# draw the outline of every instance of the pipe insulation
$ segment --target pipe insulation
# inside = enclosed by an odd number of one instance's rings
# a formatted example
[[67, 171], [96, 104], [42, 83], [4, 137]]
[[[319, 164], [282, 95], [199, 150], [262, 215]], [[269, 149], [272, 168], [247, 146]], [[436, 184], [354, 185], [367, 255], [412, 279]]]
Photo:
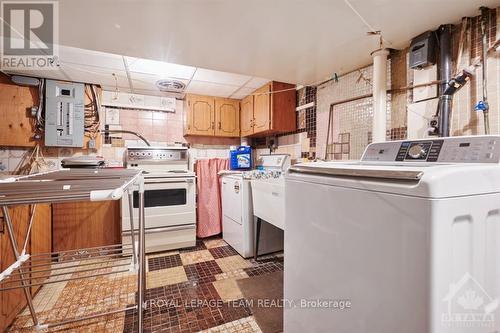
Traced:
[[389, 50], [385, 49], [380, 49], [372, 53], [373, 61], [373, 113], [372, 142], [379, 142], [386, 141], [387, 121], [387, 58], [389, 54]]

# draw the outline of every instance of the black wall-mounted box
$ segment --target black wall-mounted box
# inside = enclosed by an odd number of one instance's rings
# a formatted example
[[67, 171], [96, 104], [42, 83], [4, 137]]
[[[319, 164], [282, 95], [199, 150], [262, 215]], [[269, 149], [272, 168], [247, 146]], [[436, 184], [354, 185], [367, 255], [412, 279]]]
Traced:
[[431, 31], [428, 31], [412, 39], [410, 47], [409, 67], [413, 69], [420, 69], [432, 65], [436, 63], [436, 59], [437, 37], [435, 32]]

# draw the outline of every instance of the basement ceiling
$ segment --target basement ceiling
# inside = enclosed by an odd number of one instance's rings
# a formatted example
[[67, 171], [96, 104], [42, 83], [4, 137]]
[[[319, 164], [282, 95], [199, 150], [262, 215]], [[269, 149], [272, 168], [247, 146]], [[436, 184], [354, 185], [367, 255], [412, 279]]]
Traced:
[[64, 46], [59, 46], [58, 66], [52, 70], [26, 70], [6, 69], [5, 73], [77, 82], [99, 84], [104, 90], [126, 92], [146, 95], [173, 96], [179, 97], [179, 94], [160, 91], [156, 84], [160, 80], [174, 80], [185, 85], [184, 93], [201, 94], [222, 97], [240, 99], [250, 94], [256, 89], [270, 81], [269, 79], [212, 70], [146, 59], [131, 57]]
[[104, 89], [150, 95], [171, 95], [158, 90], [156, 82], [163, 79], [173, 79], [187, 86], [184, 92], [242, 99], [271, 79], [300, 84], [312, 84], [329, 78], [335, 73], [341, 74], [371, 63], [370, 53], [378, 47], [379, 37], [366, 35], [368, 31], [381, 30], [387, 48], [405, 48], [412, 38], [427, 30], [435, 29], [441, 24], [459, 22], [461, 17], [478, 15], [478, 6], [485, 5], [494, 8], [500, 5], [500, 0], [352, 0], [149, 0], [136, 1], [130, 0], [66, 0], [59, 2], [59, 41], [61, 45], [57, 70], [45, 71], [18, 71], [19, 74], [80, 82], [100, 84]]
[[387, 47], [402, 48], [416, 35], [445, 23], [457, 23], [464, 16], [478, 16], [478, 8], [483, 5], [493, 8], [500, 6], [500, 0], [271, 0], [145, 0], [141, 1], [125, 0], [66, 0], [59, 2], [60, 20], [60, 42], [64, 45], [139, 58], [159, 60], [179, 64], [303, 84], [315, 83], [331, 76], [336, 72], [340, 74], [370, 63], [370, 52], [378, 47], [378, 37], [365, 34], [371, 30], [381, 30]]

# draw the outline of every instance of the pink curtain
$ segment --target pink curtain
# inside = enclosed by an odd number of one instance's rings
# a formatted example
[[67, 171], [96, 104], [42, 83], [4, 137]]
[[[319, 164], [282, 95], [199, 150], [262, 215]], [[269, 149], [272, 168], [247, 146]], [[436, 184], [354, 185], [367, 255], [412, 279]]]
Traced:
[[197, 236], [201, 238], [212, 236], [222, 232], [222, 218], [221, 195], [221, 184], [218, 176], [218, 172], [229, 168], [229, 160], [225, 159], [213, 158], [215, 159], [197, 160], [195, 170], [197, 177], [197, 191], [198, 195], [197, 216]]

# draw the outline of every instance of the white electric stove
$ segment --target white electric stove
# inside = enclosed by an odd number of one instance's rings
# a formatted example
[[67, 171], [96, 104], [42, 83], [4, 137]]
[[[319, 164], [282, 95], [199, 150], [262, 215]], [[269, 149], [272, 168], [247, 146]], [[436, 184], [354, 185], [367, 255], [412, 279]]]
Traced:
[[[196, 241], [196, 178], [194, 172], [188, 170], [188, 154], [187, 147], [128, 147], [126, 153], [126, 162], [127, 168], [139, 169], [143, 170], [145, 178], [146, 252], [155, 252], [194, 246]], [[129, 199], [133, 201], [133, 207], [134, 221], [137, 221], [138, 211], [138, 194], [134, 192], [131, 196], [122, 198], [122, 229], [124, 242], [129, 240], [131, 234], [130, 223]], [[135, 225], [136, 233], [139, 226]]]

